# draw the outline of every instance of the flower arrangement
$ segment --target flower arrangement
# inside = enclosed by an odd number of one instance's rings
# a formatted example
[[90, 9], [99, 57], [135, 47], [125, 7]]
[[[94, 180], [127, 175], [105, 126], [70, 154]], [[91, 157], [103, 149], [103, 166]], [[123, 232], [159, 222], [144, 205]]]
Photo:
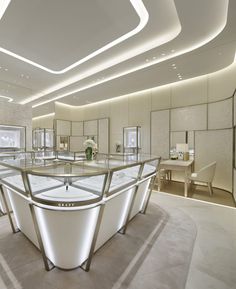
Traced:
[[85, 149], [89, 147], [93, 149], [96, 149], [97, 148], [97, 144], [93, 141], [95, 140], [89, 139], [88, 139], [84, 142], [83, 146], [84, 144]]
[[88, 160], [92, 160], [93, 158], [93, 153], [94, 155], [97, 151], [97, 145], [93, 139], [87, 139], [84, 143], [85, 151], [86, 159]]

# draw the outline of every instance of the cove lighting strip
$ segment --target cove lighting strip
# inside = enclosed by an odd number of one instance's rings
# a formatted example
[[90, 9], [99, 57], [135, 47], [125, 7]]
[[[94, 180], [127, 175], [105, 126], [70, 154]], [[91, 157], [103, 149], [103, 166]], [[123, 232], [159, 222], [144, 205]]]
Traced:
[[84, 107], [91, 106], [104, 103], [111, 102], [115, 100], [120, 100], [121, 98], [125, 98], [127, 97], [136, 95], [140, 93], [146, 93], [151, 91], [154, 89], [162, 89], [171, 85], [180, 85], [187, 82], [193, 81], [202, 77], [209, 76], [223, 72], [227, 71], [233, 67], [236, 63], [236, 54], [235, 52], [235, 57], [233, 62], [228, 66], [217, 71], [210, 73], [201, 75], [180, 81], [179, 80], [171, 83], [169, 83], [155, 87], [150, 88], [122, 95], [119, 96], [106, 99], [95, 102], [93, 102], [86, 104], [75, 106], [59, 102], [55, 102], [63, 106], [67, 106], [73, 109], [74, 108], [80, 108]]
[[[219, 25], [214, 27], [213, 31], [199, 41], [188, 46], [179, 51], [167, 56], [163, 56], [162, 58], [147, 62], [141, 65], [136, 66], [131, 69], [123, 71], [117, 74], [101, 80], [70, 91], [66, 93], [60, 94], [57, 96], [47, 100], [38, 103], [32, 106], [33, 108], [56, 100], [63, 98], [72, 94], [77, 93], [96, 86], [106, 82], [123, 76], [137, 71], [162, 62], [167, 60], [184, 54], [194, 50], [206, 44], [216, 37], [224, 28], [226, 24], [227, 20], [228, 8], [229, 0], [227, 0], [221, 4], [221, 8], [222, 14], [221, 19], [219, 19]], [[33, 101], [62, 88], [73, 83], [89, 76], [102, 70], [102, 68], [94, 68], [99, 71], [89, 71], [88, 75], [76, 77], [69, 81], [63, 82], [58, 85], [41, 92], [30, 97], [21, 102], [21, 104], [25, 104]], [[148, 47], [146, 50], [152, 49], [154, 47]], [[176, 31], [178, 28], [176, 26]], [[163, 43], [165, 42], [163, 38]], [[170, 35], [167, 36], [170, 38]]]
[[3, 16], [7, 8], [11, 1], [12, 0], [1, 0], [0, 3], [0, 21]]
[[53, 116], [51, 117], [55, 116], [55, 113], [50, 113], [48, 114], [35, 117], [31, 118], [34, 120], [35, 120], [48, 117]]
[[[74, 68], [87, 61], [91, 59], [105, 51], [122, 42], [133, 36], [141, 31], [146, 25], [148, 21], [149, 17], [149, 15], [142, 1], [143, 0], [130, 0], [131, 3], [133, 7], [138, 15], [140, 19], [138, 26], [134, 29], [111, 42], [83, 58], [69, 66], [61, 70], [53, 70], [33, 61], [32, 61], [13, 52], [4, 48], [0, 47], [0, 52], [2, 52], [17, 59], [27, 63], [43, 70], [50, 73], [55, 74], [62, 74], [69, 71]], [[6, 7], [3, 4], [3, 8], [5, 7], [5, 8], [2, 13], [4, 13], [8, 5]], [[5, 0], [3, 1], [10, 2], [10, 0], [9, 0]]]
[[12, 102], [14, 100], [12, 98], [5, 96], [1, 96], [0, 94], [0, 98], [7, 99], [9, 101], [7, 102]]
[[[46, 89], [39, 92], [27, 98], [20, 102], [21, 104], [25, 104], [41, 98], [46, 95], [54, 92], [58, 90], [82, 80], [104, 70], [114, 66], [118, 64], [152, 49], [157, 47], [174, 39], [181, 31], [181, 26], [177, 11], [174, 2], [172, 2], [171, 7], [172, 11], [172, 15], [175, 14], [175, 25], [167, 32], [154, 38], [148, 42], [143, 43], [133, 48], [128, 50], [113, 58], [107, 60], [89, 69], [82, 73], [77, 74], [74, 76]], [[96, 84], [100, 84], [100, 82], [96, 82]]]

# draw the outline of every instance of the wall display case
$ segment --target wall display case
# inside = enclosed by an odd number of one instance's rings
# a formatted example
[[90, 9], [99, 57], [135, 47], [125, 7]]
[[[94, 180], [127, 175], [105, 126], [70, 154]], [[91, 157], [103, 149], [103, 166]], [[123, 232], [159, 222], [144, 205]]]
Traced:
[[141, 149], [141, 127], [137, 126], [133, 127], [127, 127], [123, 128], [123, 144], [124, 152], [129, 152], [138, 153]]
[[54, 125], [56, 136], [56, 149], [63, 151], [78, 151], [83, 150], [83, 142], [88, 138], [93, 139], [97, 143], [98, 147], [98, 151], [102, 153], [109, 153], [109, 118], [104, 118], [100, 119], [81, 121], [77, 121], [55, 120]]
[[[188, 152], [187, 153], [188, 159], [193, 160], [194, 158], [194, 147], [195, 139], [194, 141], [195, 136], [195, 132], [193, 131], [179, 131], [177, 132], [173, 131], [175, 132], [170, 132], [170, 141], [171, 145], [170, 150], [170, 158], [173, 159], [184, 159], [184, 153]], [[181, 144], [186, 144], [186, 147], [182, 149], [180, 149], [181, 145], [180, 147]]]
[[[18, 159], [1, 161], [0, 165], [4, 166], [11, 171], [11, 175], [4, 175], [1, 180], [3, 188], [2, 195], [7, 194], [14, 213], [17, 226], [41, 251], [46, 269], [51, 270], [51, 264], [64, 269], [72, 269], [82, 265], [88, 271], [93, 253], [98, 249], [118, 231], [126, 231], [129, 220], [141, 211], [145, 212], [149, 200], [157, 169], [160, 159], [156, 157], [136, 155], [131, 157], [126, 155], [120, 156], [101, 155], [97, 160], [89, 161], [69, 162], [38, 159]], [[9, 213], [12, 229], [16, 231]]]
[[32, 139], [33, 145], [32, 145], [34, 150], [52, 150], [54, 147], [54, 131], [53, 129], [41, 128], [37, 128], [33, 130], [32, 135]]
[[24, 151], [26, 147], [26, 128], [21, 126], [14, 126], [4, 125], [0, 125], [0, 151]]
[[64, 151], [69, 151], [69, 138], [70, 140], [69, 136], [57, 136], [57, 150]]

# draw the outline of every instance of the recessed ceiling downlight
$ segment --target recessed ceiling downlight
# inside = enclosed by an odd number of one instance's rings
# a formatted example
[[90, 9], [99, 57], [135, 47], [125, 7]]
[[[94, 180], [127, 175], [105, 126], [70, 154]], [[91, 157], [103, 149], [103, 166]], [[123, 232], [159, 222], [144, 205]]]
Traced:
[[[54, 74], [62, 74], [69, 71], [74, 68], [91, 59], [98, 55], [130, 38], [141, 31], [146, 25], [148, 21], [149, 17], [148, 11], [146, 9], [142, 1], [143, 0], [130, 0], [130, 2], [135, 10], [140, 19], [139, 24], [132, 30], [111, 42], [74, 63], [65, 68], [61, 70], [55, 70], [51, 69], [33, 61], [15, 53], [2, 47], [0, 47], [0, 52], [4, 53], [15, 58], [45, 71]], [[10, 0], [4, 0], [0, 0], [0, 4], [3, 1], [10, 2]], [[6, 8], [5, 8], [3, 13], [4, 13]]]

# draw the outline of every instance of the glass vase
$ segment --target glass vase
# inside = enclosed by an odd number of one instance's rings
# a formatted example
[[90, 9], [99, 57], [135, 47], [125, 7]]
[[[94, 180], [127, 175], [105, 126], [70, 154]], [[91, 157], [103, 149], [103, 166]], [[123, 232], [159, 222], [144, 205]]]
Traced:
[[86, 159], [88, 160], [92, 160], [93, 158], [93, 154], [92, 147], [87, 147], [85, 150]]

